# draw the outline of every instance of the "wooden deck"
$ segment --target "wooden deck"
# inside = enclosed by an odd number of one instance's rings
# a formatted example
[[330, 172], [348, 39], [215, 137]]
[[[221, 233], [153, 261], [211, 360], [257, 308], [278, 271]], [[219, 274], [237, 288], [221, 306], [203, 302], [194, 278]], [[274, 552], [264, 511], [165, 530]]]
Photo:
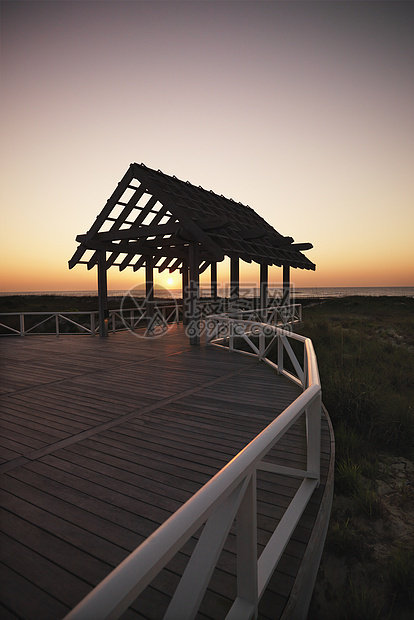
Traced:
[[[0, 614], [2, 618], [60, 619], [170, 515], [275, 418], [300, 393], [298, 388], [257, 360], [210, 347], [190, 347], [181, 327], [175, 327], [167, 336], [147, 341], [128, 333], [118, 333], [105, 340], [83, 336], [43, 336], [1, 338], [1, 469]], [[330, 460], [330, 432], [324, 417], [322, 435], [322, 482], [307, 508], [261, 603], [260, 618], [280, 618], [294, 589], [321, 504]], [[259, 522], [259, 546], [264, 546], [299, 482], [261, 472], [258, 482]], [[126, 618], [161, 618], [194, 542], [190, 541], [124, 616]], [[216, 619], [224, 616], [234, 592], [235, 536], [230, 534], [198, 617]], [[304, 423], [294, 425], [272, 454], [275, 462], [300, 468], [305, 462]]]

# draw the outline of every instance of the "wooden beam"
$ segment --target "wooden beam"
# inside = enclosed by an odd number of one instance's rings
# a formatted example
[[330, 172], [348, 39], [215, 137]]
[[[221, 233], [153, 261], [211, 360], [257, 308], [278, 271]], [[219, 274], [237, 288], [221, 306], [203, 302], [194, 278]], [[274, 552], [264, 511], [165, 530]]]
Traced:
[[76, 250], [71, 259], [68, 261], [68, 265], [69, 269], [72, 269], [76, 264], [80, 263], [83, 256], [87, 249], [87, 248], [82, 245], [80, 245]]
[[268, 265], [265, 263], [261, 263], [260, 266], [260, 308], [267, 308], [268, 300]]
[[133, 166], [131, 165], [107, 202], [104, 208], [96, 219], [92, 226], [86, 234], [86, 240], [92, 239], [116, 205], [134, 177], [132, 172]]
[[[102, 225], [120, 199], [134, 177], [133, 170], [133, 165], [131, 165], [106, 203], [104, 208], [96, 219], [94, 223], [85, 236], [86, 241], [94, 237], [94, 236]], [[84, 245], [80, 245], [75, 252], [69, 262], [69, 269], [73, 268], [80, 260], [88, 248]], [[96, 264], [96, 260], [93, 264]]]
[[169, 267], [169, 273], [173, 273], [176, 270], [181, 266], [183, 261], [180, 259], [176, 259], [173, 264]]
[[201, 218], [197, 220], [196, 219], [196, 223], [202, 230], [206, 230], [220, 228], [228, 224], [229, 220], [225, 214], [220, 216], [205, 218]]
[[141, 256], [136, 262], [133, 266], [133, 270], [134, 272], [138, 270], [142, 267], [143, 267], [147, 259], [147, 257], [145, 256]]
[[146, 314], [149, 319], [149, 325], [151, 322], [153, 317], [154, 311], [154, 307], [153, 303], [154, 297], [154, 289], [153, 270], [153, 266], [154, 262], [153, 257], [147, 256], [145, 263], [145, 270], [146, 280], [145, 284], [146, 290]]
[[224, 253], [221, 247], [214, 242], [207, 233], [206, 233], [192, 220], [188, 216], [187, 210], [181, 207], [174, 201], [174, 197], [168, 192], [157, 186], [150, 174], [137, 165], [133, 164], [135, 167], [134, 174], [137, 179], [143, 179], [149, 190], [154, 195], [159, 196], [160, 202], [169, 208], [170, 212], [179, 220], [185, 223], [185, 227], [194, 238], [205, 246], [216, 260], [220, 261], [224, 259]]
[[120, 253], [121, 252], [112, 252], [112, 253], [109, 257], [106, 262], [106, 268], [108, 269], [114, 264], [118, 257]]
[[239, 231], [239, 235], [245, 240], [254, 239], [268, 235], [272, 233], [272, 231], [267, 228], [262, 227], [264, 228], [256, 227], [258, 228], [251, 228], [247, 230], [245, 230]]
[[230, 260], [230, 297], [232, 301], [238, 300], [239, 296], [239, 258], [231, 257]]
[[158, 268], [158, 272], [161, 273], [166, 269], [167, 269], [169, 265], [173, 259], [169, 257], [168, 256]]
[[161, 238], [151, 239], [145, 241], [145, 245], [148, 247], [164, 247], [177, 246], [177, 245], [181, 246], [188, 245], [189, 241], [181, 238], [179, 234], [165, 238]]
[[189, 319], [188, 332], [190, 336], [190, 345], [200, 345], [200, 323], [198, 314], [199, 290], [199, 245], [196, 241], [190, 244], [189, 251], [189, 315]]
[[286, 306], [291, 304], [290, 303], [290, 265], [288, 264], [283, 264], [283, 292], [282, 305]]
[[294, 243], [290, 245], [289, 249], [291, 248], [297, 250], [309, 250], [313, 248], [313, 244], [308, 242], [304, 242], [306, 243]]
[[[165, 224], [160, 224], [144, 226], [143, 225], [139, 226], [133, 225], [128, 229], [116, 230], [110, 230], [106, 232], [99, 232], [94, 235], [93, 239], [100, 241], [125, 240], [134, 240], [143, 237], [145, 238], [151, 236], [159, 236], [178, 233], [179, 225], [176, 223], [172, 222]], [[81, 243], [86, 240], [86, 235], [77, 235], [76, 240]]]
[[[195, 223], [202, 231], [213, 229], [217, 229], [227, 225], [229, 221], [227, 216], [217, 216], [219, 217], [204, 218], [196, 220]], [[192, 241], [196, 240], [196, 235], [187, 227], [188, 217], [185, 221], [181, 223], [181, 227], [177, 233], [180, 238], [185, 241]]]
[[[99, 251], [98, 251], [94, 253], [87, 263], [87, 269], [90, 270], [96, 265], [98, 264]], [[104, 248], [101, 248], [101, 250], [105, 251]]]
[[200, 275], [206, 271], [209, 267], [210, 266], [210, 262], [208, 261], [202, 261], [199, 268], [199, 273]]
[[189, 276], [188, 261], [187, 259], [183, 261], [182, 270], [182, 287], [183, 309], [183, 325], [188, 325], [189, 321]]
[[211, 293], [210, 293], [213, 300], [217, 300], [218, 295], [217, 294], [217, 264], [216, 262], [212, 262], [210, 268], [210, 281]]
[[[121, 242], [119, 244], [107, 241], [105, 242], [98, 242], [88, 242], [88, 249], [97, 250], [102, 250], [108, 252], [113, 252], [137, 255], [152, 255], [165, 258], [169, 257], [182, 259], [187, 257], [185, 250], [177, 247], [166, 247], [158, 250], [156, 246], [152, 247], [140, 242], [134, 243]], [[91, 268], [96, 263], [97, 259], [94, 254], [90, 260]]]
[[116, 218], [112, 230], [119, 229], [125, 221], [130, 215], [132, 211], [136, 206], [141, 197], [146, 193], [146, 188], [142, 183], [133, 193], [127, 203], [123, 203], [119, 201], [116, 203], [124, 207], [119, 215]]
[[280, 236], [275, 235], [274, 238], [270, 239], [272, 247], [275, 249], [281, 248], [282, 249], [288, 249], [288, 246], [291, 245], [294, 240], [292, 237], [286, 237]]
[[131, 261], [136, 255], [133, 253], [129, 253], [123, 260], [119, 266], [119, 270], [122, 271], [129, 265], [130, 265]]

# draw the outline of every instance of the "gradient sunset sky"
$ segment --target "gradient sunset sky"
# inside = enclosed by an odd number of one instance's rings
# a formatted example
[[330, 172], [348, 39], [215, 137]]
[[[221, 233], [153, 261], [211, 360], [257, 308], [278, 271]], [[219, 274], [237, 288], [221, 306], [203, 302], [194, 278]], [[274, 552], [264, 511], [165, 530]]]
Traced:
[[[294, 237], [296, 242], [313, 242], [314, 249], [305, 253], [317, 266], [316, 272], [292, 270], [292, 280], [296, 286], [414, 286], [414, 3], [410, 2], [138, 1], [19, 1], [1, 1], [1, 174], [0, 291], [90, 290], [96, 288], [96, 273], [81, 265], [70, 271], [67, 264], [77, 245], [74, 237], [88, 230], [131, 162], [137, 161], [251, 206], [279, 232]], [[111, 268], [108, 277], [109, 289], [126, 289], [142, 280], [142, 274]], [[256, 281], [260, 269], [242, 264], [241, 278], [249, 282]], [[280, 282], [281, 268], [270, 269], [270, 282]], [[229, 277], [223, 268], [218, 274], [222, 282]]]

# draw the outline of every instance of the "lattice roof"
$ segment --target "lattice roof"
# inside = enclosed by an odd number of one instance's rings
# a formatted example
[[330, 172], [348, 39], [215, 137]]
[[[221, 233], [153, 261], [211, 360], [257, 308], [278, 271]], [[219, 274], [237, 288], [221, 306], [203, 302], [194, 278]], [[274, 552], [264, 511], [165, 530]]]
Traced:
[[201, 272], [208, 268], [211, 262], [220, 262], [226, 256], [246, 261], [280, 266], [284, 264], [297, 268], [315, 270], [315, 265], [299, 251], [313, 248], [310, 243], [294, 244], [292, 238], [281, 235], [251, 208], [204, 189], [139, 164], [133, 163], [128, 170], [87, 233], [76, 238], [80, 244], [69, 262], [70, 269], [80, 263], [87, 264], [90, 270], [98, 261], [98, 251], [103, 250], [107, 251], [107, 268], [113, 265], [118, 266], [120, 270], [130, 267], [136, 270], [143, 266], [148, 256], [155, 257], [155, 266], [161, 271], [168, 268], [170, 272], [180, 268], [188, 257], [188, 245], [193, 241], [200, 243]]

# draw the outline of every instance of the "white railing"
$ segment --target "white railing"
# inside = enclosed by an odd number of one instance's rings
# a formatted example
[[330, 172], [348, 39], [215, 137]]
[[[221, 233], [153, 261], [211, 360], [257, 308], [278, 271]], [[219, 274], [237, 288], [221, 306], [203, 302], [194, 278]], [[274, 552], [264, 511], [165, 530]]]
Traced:
[[[99, 311], [70, 311], [66, 312], [46, 311], [38, 312], [22, 312], [0, 313], [0, 336], [9, 335], [43, 335], [88, 334], [94, 337], [99, 331]], [[131, 308], [122, 308], [108, 311], [108, 329], [113, 333], [119, 331], [143, 329], [149, 334], [156, 330], [165, 328], [172, 323], [177, 323], [183, 320], [183, 303], [176, 303], [151, 302], [147, 304], [138, 304]], [[302, 307], [299, 303], [286, 306], [271, 306], [267, 308], [249, 309], [239, 309], [234, 303], [227, 300], [219, 302], [205, 301], [201, 298], [198, 304], [199, 320], [205, 319], [206, 314], [211, 314], [211, 307], [219, 303], [224, 311], [220, 316], [263, 322], [281, 327], [302, 322]], [[67, 324], [75, 329], [68, 331]], [[153, 310], [147, 311], [152, 304]]]
[[[99, 311], [82, 312], [76, 311], [64, 312], [44, 311], [42, 312], [26, 312], [0, 313], [0, 328], [4, 329], [0, 335], [17, 335], [21, 336], [34, 335], [45, 335], [88, 334], [94, 337], [99, 331]], [[108, 317], [108, 328], [113, 332], [129, 330], [133, 331], [142, 328], [149, 333], [164, 326], [182, 320], [182, 305], [176, 304], [154, 304], [154, 310], [147, 314], [145, 309], [138, 306], [113, 310], [109, 310]], [[62, 326], [66, 325], [76, 328], [69, 331]], [[17, 317], [9, 319], [5, 317]], [[30, 327], [26, 326], [30, 321]]]
[[[219, 316], [210, 316], [206, 321], [209, 345], [229, 346], [231, 351], [240, 350], [237, 345], [242, 343], [250, 348], [250, 352], [302, 386], [303, 392], [248, 445], [133, 552], [66, 616], [66, 620], [117, 619], [134, 601], [201, 526], [205, 525], [164, 617], [164, 620], [188, 620], [195, 617], [234, 520], [237, 524], [237, 595], [226, 617], [227, 620], [246, 620], [257, 618], [259, 601], [320, 479], [320, 445], [321, 389], [315, 353], [310, 340], [273, 326]], [[258, 470], [302, 479], [300, 486], [261, 554], [257, 558], [257, 526], [256, 477]], [[269, 452], [303, 414], [306, 420], [307, 469], [296, 469], [277, 465], [265, 459]], [[301, 365], [288, 341], [292, 338], [302, 343], [304, 361]], [[277, 346], [277, 363], [268, 358], [269, 353]], [[296, 374], [284, 369], [287, 356]]]
[[[306, 390], [307, 384], [307, 367], [308, 357], [304, 355], [303, 364], [299, 362], [288, 339], [304, 343], [312, 341], [289, 330], [267, 323], [261, 323], [254, 321], [235, 318], [224, 315], [213, 315], [205, 319], [206, 342], [210, 345], [228, 348], [231, 352], [236, 351], [245, 355], [255, 356], [277, 370], [278, 374], [282, 374]], [[292, 367], [289, 371], [285, 366], [285, 350]], [[272, 360], [268, 355], [276, 349], [276, 354]], [[239, 345], [243, 345], [242, 349]]]
[[255, 308], [243, 310], [230, 310], [219, 315], [222, 316], [227, 316], [230, 318], [242, 319], [246, 321], [253, 321], [283, 327], [283, 326], [297, 324], [302, 322], [302, 304], [290, 304], [292, 305], [278, 306], [270, 306], [266, 308]]

